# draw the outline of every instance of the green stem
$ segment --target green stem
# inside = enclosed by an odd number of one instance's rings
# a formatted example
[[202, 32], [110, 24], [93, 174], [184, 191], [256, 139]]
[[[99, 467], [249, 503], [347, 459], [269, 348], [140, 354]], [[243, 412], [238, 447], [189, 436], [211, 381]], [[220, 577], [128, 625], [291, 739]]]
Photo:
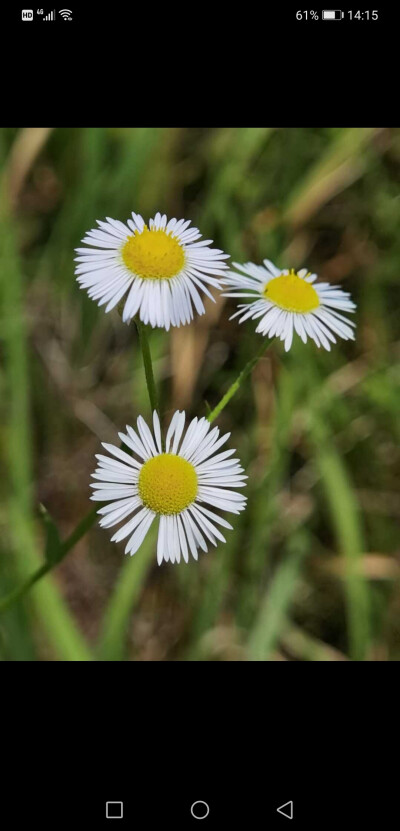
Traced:
[[253, 358], [248, 362], [235, 381], [229, 388], [227, 392], [213, 410], [209, 414], [207, 418], [210, 423], [214, 421], [220, 413], [226, 406], [239, 389], [244, 380], [246, 379], [258, 362], [261, 357], [267, 352], [273, 340], [268, 340], [262, 344], [261, 348], [254, 358]]
[[149, 342], [145, 325], [137, 318], [135, 318], [135, 323], [137, 328], [142, 354], [148, 393], [152, 411], [156, 410], [159, 415], [159, 406], [158, 399], [154, 377]]
[[59, 564], [66, 555], [86, 533], [94, 523], [97, 515], [96, 513], [97, 509], [93, 508], [82, 520], [71, 534], [61, 545], [55, 561], [46, 562], [39, 568], [22, 584], [0, 599], [0, 613], [9, 607], [12, 603], [25, 595], [33, 585], [50, 571], [54, 566]]

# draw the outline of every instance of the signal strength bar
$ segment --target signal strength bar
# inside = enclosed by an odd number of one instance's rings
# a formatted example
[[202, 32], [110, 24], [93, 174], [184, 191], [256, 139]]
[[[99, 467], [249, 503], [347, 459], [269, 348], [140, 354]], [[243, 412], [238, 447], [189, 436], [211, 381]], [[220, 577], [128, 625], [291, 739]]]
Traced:
[[45, 21], [54, 21], [56, 17], [56, 12], [57, 11], [53, 10], [42, 19]]

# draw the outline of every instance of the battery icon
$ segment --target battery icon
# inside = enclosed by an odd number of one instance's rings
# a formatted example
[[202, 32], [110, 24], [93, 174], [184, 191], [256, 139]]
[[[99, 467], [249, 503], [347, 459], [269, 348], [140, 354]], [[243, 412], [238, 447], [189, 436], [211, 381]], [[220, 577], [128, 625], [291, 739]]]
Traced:
[[343, 18], [344, 14], [342, 11], [338, 10], [323, 10], [322, 13], [322, 19], [325, 20], [340, 20]]

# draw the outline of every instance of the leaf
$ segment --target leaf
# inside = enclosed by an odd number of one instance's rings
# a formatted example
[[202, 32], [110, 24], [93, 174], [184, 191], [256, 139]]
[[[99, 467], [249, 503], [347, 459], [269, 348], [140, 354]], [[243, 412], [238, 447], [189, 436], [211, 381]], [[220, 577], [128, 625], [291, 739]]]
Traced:
[[293, 531], [287, 542], [287, 551], [272, 580], [262, 601], [257, 618], [249, 639], [248, 648], [250, 659], [259, 661], [268, 660], [279, 639], [280, 634], [286, 626], [291, 604], [298, 584], [302, 566], [309, 549], [309, 538], [307, 533], [299, 529], [295, 532]]
[[62, 543], [57, 526], [51, 517], [48, 511], [43, 504], [39, 504], [39, 514], [43, 524], [46, 533], [45, 554], [45, 560], [49, 563], [55, 564], [61, 557], [63, 553]]

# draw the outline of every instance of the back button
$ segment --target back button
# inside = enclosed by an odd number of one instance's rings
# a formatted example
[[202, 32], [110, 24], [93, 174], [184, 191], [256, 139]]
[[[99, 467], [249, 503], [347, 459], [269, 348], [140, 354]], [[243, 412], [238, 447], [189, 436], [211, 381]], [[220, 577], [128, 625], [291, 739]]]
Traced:
[[276, 809], [278, 813], [279, 813], [289, 819], [293, 819], [293, 801], [288, 801]]

